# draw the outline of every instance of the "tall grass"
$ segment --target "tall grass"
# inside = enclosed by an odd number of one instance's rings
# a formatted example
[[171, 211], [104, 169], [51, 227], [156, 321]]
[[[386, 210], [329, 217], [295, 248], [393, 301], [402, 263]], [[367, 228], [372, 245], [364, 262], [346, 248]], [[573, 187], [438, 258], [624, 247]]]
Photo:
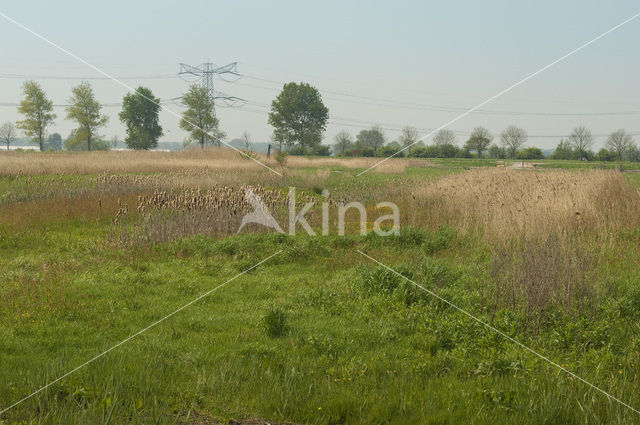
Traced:
[[626, 182], [622, 174], [612, 171], [549, 171], [545, 172], [503, 169], [478, 169], [461, 174], [450, 175], [438, 180], [415, 185], [409, 188], [409, 218], [415, 224], [433, 227], [445, 222], [455, 226], [461, 231], [481, 230], [489, 242], [505, 241], [523, 237], [544, 237], [550, 235], [570, 236], [583, 233], [597, 234], [605, 239], [615, 230], [638, 228], [640, 217], [637, 212], [640, 207], [640, 192]]
[[[190, 170], [221, 170], [228, 172], [268, 170], [254, 161], [248, 159], [238, 152], [229, 148], [207, 148], [205, 149], [192, 149], [176, 152], [122, 151], [64, 152], [48, 152], [47, 153], [0, 151], [0, 175], [9, 176], [55, 174], [95, 174], [104, 172], [115, 173], [148, 173]], [[317, 158], [313, 159], [297, 156], [290, 156], [286, 164], [286, 168], [327, 167], [341, 167], [353, 169], [361, 169], [368, 168], [382, 160], [382, 158]], [[373, 169], [373, 173], [402, 173], [409, 164], [424, 166], [433, 164], [423, 161], [394, 158]], [[284, 171], [274, 158], [269, 159], [263, 154], [253, 153], [253, 158], [274, 169]]]

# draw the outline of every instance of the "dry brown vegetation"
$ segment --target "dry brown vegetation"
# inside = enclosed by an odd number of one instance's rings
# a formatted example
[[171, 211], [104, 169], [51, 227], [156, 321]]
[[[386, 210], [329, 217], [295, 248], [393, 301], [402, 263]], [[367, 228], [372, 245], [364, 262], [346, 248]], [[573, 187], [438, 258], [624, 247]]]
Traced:
[[551, 235], [570, 236], [587, 230], [605, 236], [614, 230], [637, 228], [640, 222], [637, 212], [640, 207], [640, 192], [626, 182], [622, 175], [614, 171], [532, 171], [501, 169], [479, 169], [416, 185], [410, 192], [413, 203], [408, 219], [415, 224], [431, 227], [447, 222], [462, 231], [479, 230], [491, 241], [511, 240], [515, 237], [536, 238]]
[[523, 308], [528, 323], [537, 328], [547, 312], [560, 310], [566, 314], [589, 314], [603, 294], [617, 289], [609, 284], [608, 276], [601, 266], [615, 257], [636, 256], [636, 246], [630, 246], [626, 237], [639, 227], [640, 191], [629, 184], [620, 173], [613, 171], [533, 171], [502, 169], [482, 169], [444, 177], [437, 180], [407, 186], [408, 193], [402, 193], [407, 224], [432, 229], [446, 223], [461, 233], [473, 233], [479, 235], [491, 254], [492, 264], [489, 271], [494, 284], [495, 308]]
[[[118, 210], [113, 221], [111, 240], [123, 244], [136, 244], [174, 240], [196, 234], [203, 234], [211, 236], [227, 236], [235, 233], [239, 226], [243, 215], [253, 210], [246, 200], [245, 195], [247, 189], [258, 195], [269, 209], [276, 215], [288, 206], [289, 196], [282, 190], [244, 185], [239, 188], [216, 186], [211, 189], [203, 190], [199, 188], [174, 191], [163, 191], [155, 190], [152, 194], [138, 196], [135, 211], [126, 203], [118, 201]], [[132, 212], [134, 217], [129, 217]]]
[[[194, 149], [176, 152], [119, 151], [101, 152], [63, 152], [43, 153], [0, 151], [0, 175], [84, 174], [111, 173], [146, 173], [202, 170], [207, 171], [219, 170], [227, 172], [254, 172], [262, 170], [272, 173], [257, 163], [245, 157], [238, 152], [228, 148], [208, 148], [206, 149]], [[321, 167], [334, 166], [350, 168], [367, 168], [379, 162], [381, 158], [325, 158], [311, 159], [295, 156], [289, 156], [286, 169], [310, 167]], [[394, 173], [403, 172], [409, 164], [416, 160], [392, 159], [375, 168], [373, 172], [386, 173]], [[268, 159], [262, 154], [255, 154], [256, 160], [280, 172], [284, 171], [273, 158]], [[429, 164], [425, 161], [419, 161], [424, 166]]]

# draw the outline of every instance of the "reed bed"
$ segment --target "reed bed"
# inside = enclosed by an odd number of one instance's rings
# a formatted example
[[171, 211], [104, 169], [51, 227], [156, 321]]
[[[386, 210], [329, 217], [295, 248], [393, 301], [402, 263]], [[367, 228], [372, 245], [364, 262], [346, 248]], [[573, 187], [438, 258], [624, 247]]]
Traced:
[[[54, 174], [63, 174], [67, 175], [109, 173], [150, 173], [192, 170], [218, 170], [229, 172], [262, 171], [272, 173], [268, 169], [256, 162], [229, 148], [207, 148], [203, 149], [193, 149], [175, 152], [123, 151], [63, 152], [11, 152], [0, 151], [0, 176], [20, 176]], [[267, 159], [265, 155], [254, 153], [255, 159], [285, 175], [288, 169], [311, 167], [342, 167], [352, 169], [361, 169], [368, 168], [379, 162], [383, 158], [316, 158], [312, 159], [296, 156], [289, 156], [285, 167], [280, 166], [273, 158]], [[415, 160], [394, 158], [373, 169], [374, 173], [402, 173], [410, 163], [416, 164]], [[420, 161], [420, 166], [435, 166], [425, 161]]]
[[637, 228], [640, 222], [637, 212], [640, 207], [640, 191], [628, 184], [620, 173], [604, 170], [582, 171], [532, 171], [501, 169], [477, 169], [465, 173], [452, 175], [433, 181], [409, 186], [409, 218], [414, 224], [431, 227], [444, 223], [452, 225], [464, 232], [478, 228], [491, 240], [507, 240], [516, 237], [530, 238], [553, 234], [564, 235], [595, 231], [604, 236], [616, 230]]

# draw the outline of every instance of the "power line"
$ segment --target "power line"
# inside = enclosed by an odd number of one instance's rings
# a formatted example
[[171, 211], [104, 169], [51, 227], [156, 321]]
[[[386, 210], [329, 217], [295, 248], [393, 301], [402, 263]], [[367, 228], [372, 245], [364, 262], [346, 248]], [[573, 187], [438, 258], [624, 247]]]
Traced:
[[[427, 104], [408, 102], [402, 102], [391, 99], [372, 97], [337, 91], [319, 89], [320, 92], [344, 97], [348, 99], [360, 99], [358, 100], [349, 100], [325, 97], [325, 99], [372, 106], [391, 107], [416, 110], [423, 110], [437, 112], [461, 112], [466, 110], [466, 108], [460, 107], [442, 106]], [[640, 113], [640, 110], [613, 111], [597, 112], [569, 112], [565, 113], [559, 112], [533, 111], [508, 111], [479, 109], [474, 113], [485, 115], [522, 116], [605, 116], [634, 115]], [[244, 75], [247, 78], [274, 84], [282, 85], [284, 82], [257, 77], [249, 75]], [[242, 83], [236, 83], [249, 87], [275, 91], [279, 89]]]
[[[181, 71], [177, 74], [145, 75], [116, 77], [123, 80], [173, 79], [177, 76], [193, 75], [201, 79], [204, 86], [209, 90], [215, 100], [222, 100], [225, 106], [238, 106], [244, 103], [243, 99], [213, 90], [213, 75], [218, 75], [224, 82], [233, 83], [247, 87], [278, 92], [278, 88], [245, 83], [237, 81], [242, 77], [277, 85], [282, 85], [286, 82], [249, 75], [239, 74], [236, 69], [237, 63], [235, 62], [221, 67], [216, 67], [210, 63], [206, 63], [196, 66], [181, 64]], [[435, 112], [458, 113], [467, 110], [463, 107], [445, 106], [412, 102], [400, 101], [393, 99], [359, 95], [347, 92], [321, 89], [321, 93], [336, 96], [340, 98], [324, 96], [327, 100], [387, 108], [391, 107], [410, 110], [419, 110]], [[474, 112], [480, 115], [568, 117], [577, 116], [627, 116], [640, 114], [640, 110], [636, 109], [617, 111], [559, 112], [537, 111], [512, 111], [479, 109]], [[105, 77], [56, 76], [0, 73], [0, 78], [20, 79], [79, 80], [109, 80]], [[238, 78], [227, 80], [225, 75], [231, 75]]]
[[[361, 80], [348, 80], [336, 77], [332, 75], [306, 74], [299, 74], [295, 77], [296, 81], [300, 77], [315, 79], [321, 78], [328, 79], [346, 84], [351, 87], [355, 85], [367, 86], [369, 91], [372, 88], [376, 90], [380, 90], [380, 83], [365, 82]], [[441, 96], [471, 99], [477, 99], [479, 96], [474, 96], [448, 93], [433, 91], [428, 91], [417, 88], [393, 87], [393, 92], [397, 91], [414, 94], [418, 94], [437, 97]], [[576, 99], [569, 100], [565, 99], [534, 99], [529, 98], [525, 99], [511, 99], [517, 102], [552, 104], [572, 104], [570, 105], [589, 103], [595, 103], [592, 101], [587, 101]], [[289, 72], [291, 69], [285, 68], [262, 66], [256, 65], [243, 62], [243, 65], [261, 69], [282, 72]], [[606, 101], [599, 100], [596, 102], [602, 104], [633, 105], [638, 105], [637, 101]], [[262, 81], [273, 82], [281, 85], [283, 82], [261, 78]]]
[[[0, 78], [5, 79], [27, 79], [50, 80], [110, 80], [108, 77], [94, 76], [92, 77], [84, 76], [85, 77], [77, 76], [34, 75], [26, 74], [0, 73]], [[162, 79], [172, 79], [177, 77], [177, 74], [172, 74], [153, 75], [135, 76], [126, 76], [114, 77], [122, 80], [135, 80]]]
[[[190, 76], [200, 80], [201, 86], [205, 88], [212, 103], [215, 104], [215, 100], [220, 100], [230, 107], [237, 106], [242, 106], [247, 100], [220, 92], [214, 89], [214, 76], [218, 77], [224, 81], [233, 82], [242, 77], [237, 71], [237, 61], [223, 66], [216, 66], [210, 62], [206, 62], [196, 66], [192, 66], [184, 63], [180, 63], [180, 72], [177, 74], [183, 79], [187, 80]], [[225, 79], [230, 76], [229, 80]]]
[[[337, 116], [333, 116], [328, 120], [331, 125], [344, 126], [361, 129], [366, 129], [376, 125], [380, 126], [383, 130], [394, 132], [401, 131], [406, 125], [375, 122]], [[263, 115], [268, 112], [268, 105], [260, 102], [250, 101], [247, 103], [261, 109], [252, 109], [246, 107], [238, 110], [241, 111]], [[527, 138], [569, 138], [568, 134], [562, 135], [540, 134], [531, 134]], [[452, 131], [459, 136], [468, 136], [471, 131], [453, 129]], [[411, 126], [417, 130], [428, 132], [433, 131], [435, 128], [417, 127]], [[640, 136], [640, 130], [628, 133], [634, 136]], [[610, 134], [596, 134], [592, 137], [608, 137]]]

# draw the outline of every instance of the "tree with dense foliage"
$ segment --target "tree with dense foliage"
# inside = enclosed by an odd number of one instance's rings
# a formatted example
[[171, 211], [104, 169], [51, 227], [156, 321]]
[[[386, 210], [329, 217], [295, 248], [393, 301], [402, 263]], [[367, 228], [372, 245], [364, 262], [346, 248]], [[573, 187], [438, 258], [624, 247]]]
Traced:
[[589, 130], [584, 126], [579, 126], [574, 128], [569, 138], [569, 142], [578, 159], [587, 159], [588, 155], [588, 152], [594, 143], [594, 139], [590, 130]]
[[562, 139], [561, 140], [554, 151], [550, 156], [549, 159], [565, 160], [569, 160], [575, 158], [575, 154], [568, 140]]
[[500, 135], [502, 144], [506, 149], [511, 158], [515, 159], [519, 149], [526, 143], [528, 137], [527, 132], [523, 129], [515, 125], [511, 125], [502, 131]]
[[299, 83], [291, 82], [284, 85], [282, 90], [272, 103], [268, 121], [274, 128], [274, 140], [281, 144], [283, 143], [290, 148], [297, 146], [304, 151], [320, 144], [329, 118], [328, 108], [324, 105], [319, 91], [314, 87], [306, 83]]
[[18, 112], [24, 115], [25, 119], [17, 122], [17, 127], [25, 131], [26, 135], [33, 138], [39, 145], [41, 151], [43, 151], [46, 132], [46, 128], [53, 123], [56, 116], [53, 112], [53, 101], [47, 98], [46, 94], [38, 83], [34, 81], [28, 80], [23, 85], [24, 98], [21, 102], [18, 108]]
[[402, 145], [397, 141], [393, 141], [383, 146], [378, 150], [377, 155], [381, 157], [388, 157], [396, 154], [402, 149]]
[[612, 161], [616, 160], [617, 156], [616, 153], [609, 150], [603, 147], [596, 154], [594, 158], [597, 161]]
[[544, 159], [544, 155], [541, 149], [536, 147], [531, 147], [521, 150], [517, 155], [517, 159], [524, 159], [522, 160], [531, 159]]
[[633, 162], [640, 162], [640, 150], [634, 143], [629, 149], [627, 153], [627, 160]]
[[331, 156], [331, 146], [327, 145], [320, 144], [313, 147], [311, 151], [311, 154], [317, 156]]
[[458, 156], [460, 151], [460, 150], [455, 144], [447, 143], [445, 144], [439, 145], [435, 145], [438, 149], [439, 153], [439, 157], [444, 158], [453, 158]]
[[618, 161], [622, 161], [623, 158], [631, 148], [635, 144], [632, 136], [623, 129], [620, 129], [610, 134], [606, 142], [606, 147], [617, 156]]
[[469, 138], [466, 143], [466, 147], [471, 151], [475, 151], [478, 157], [478, 158], [482, 158], [482, 153], [486, 150], [493, 139], [493, 135], [489, 131], [488, 129], [479, 126], [473, 129]]
[[150, 89], [140, 86], [132, 93], [127, 93], [123, 99], [122, 109], [119, 115], [120, 121], [125, 125], [126, 131], [125, 143], [128, 148], [138, 150], [147, 150], [157, 148], [158, 144], [158, 140], [163, 134], [163, 129], [159, 123], [160, 99], [155, 97]]
[[17, 138], [17, 133], [14, 124], [11, 122], [5, 122], [0, 128], [0, 141], [4, 144], [6, 144], [7, 152], [10, 148], [10, 144], [14, 142]]
[[335, 143], [335, 147], [336, 153], [340, 153], [340, 156], [345, 156], [345, 153], [349, 151], [353, 146], [353, 142], [351, 134], [345, 130], [342, 130], [338, 133], [337, 133], [334, 139]]
[[180, 127], [189, 132], [188, 142], [199, 143], [202, 148], [208, 144], [212, 144], [220, 148], [221, 142], [226, 136], [219, 128], [219, 120], [215, 117], [214, 110], [214, 102], [209, 96], [207, 89], [194, 83], [182, 99], [183, 105], [187, 108], [182, 114], [182, 118], [180, 122]]
[[498, 145], [494, 143], [488, 149], [488, 158], [493, 159], [505, 159], [507, 156], [507, 152], [505, 148], [505, 147], [498, 146]]
[[356, 137], [356, 146], [359, 148], [369, 148], [373, 150], [373, 154], [375, 155], [378, 149], [384, 145], [386, 141], [386, 137], [381, 126], [376, 125], [368, 129], [361, 130]]
[[91, 151], [91, 142], [97, 135], [98, 129], [104, 126], [108, 121], [108, 116], [101, 114], [101, 110], [102, 106], [97, 101], [90, 83], [85, 81], [72, 89], [72, 95], [69, 101], [70, 105], [66, 108], [67, 114], [67, 119], [76, 121], [79, 126], [76, 133], [77, 135], [81, 135], [86, 138], [88, 151]]

